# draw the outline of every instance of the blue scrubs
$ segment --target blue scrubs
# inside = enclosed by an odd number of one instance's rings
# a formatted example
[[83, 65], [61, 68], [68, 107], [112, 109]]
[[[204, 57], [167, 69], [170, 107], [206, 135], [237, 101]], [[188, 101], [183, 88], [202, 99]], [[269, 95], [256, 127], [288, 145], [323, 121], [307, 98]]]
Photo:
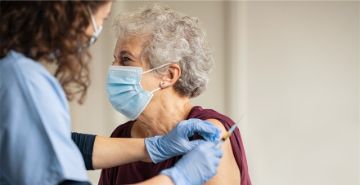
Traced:
[[57, 184], [65, 180], [84, 181], [88, 180], [83, 159], [77, 147], [71, 139], [71, 128], [69, 110], [68, 104], [63, 90], [57, 80], [39, 63], [30, 59], [15, 51], [10, 51], [8, 55], [0, 60], [0, 185], [21, 185], [25, 184], [34, 185], [52, 185]]

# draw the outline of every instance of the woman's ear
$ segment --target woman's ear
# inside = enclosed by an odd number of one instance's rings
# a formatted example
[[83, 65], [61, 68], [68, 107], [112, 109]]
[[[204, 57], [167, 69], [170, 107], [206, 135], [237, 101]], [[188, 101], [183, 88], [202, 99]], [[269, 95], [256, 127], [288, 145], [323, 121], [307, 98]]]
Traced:
[[168, 69], [161, 78], [160, 88], [165, 88], [174, 85], [179, 79], [181, 75], [181, 70], [180, 66], [176, 63], [174, 63], [169, 65]]

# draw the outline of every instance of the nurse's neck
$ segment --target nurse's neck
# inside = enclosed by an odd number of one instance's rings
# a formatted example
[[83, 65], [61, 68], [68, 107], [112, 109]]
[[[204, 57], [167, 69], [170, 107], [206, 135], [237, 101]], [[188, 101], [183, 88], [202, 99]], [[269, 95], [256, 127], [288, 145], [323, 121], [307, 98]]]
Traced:
[[171, 131], [180, 121], [187, 119], [188, 116], [191, 110], [192, 106], [188, 97], [184, 97], [177, 94], [173, 88], [169, 88], [159, 92], [156, 97], [153, 98], [145, 110], [139, 117], [136, 121], [132, 129], [131, 134], [132, 137], [140, 138], [153, 136], [158, 135], [164, 135]]

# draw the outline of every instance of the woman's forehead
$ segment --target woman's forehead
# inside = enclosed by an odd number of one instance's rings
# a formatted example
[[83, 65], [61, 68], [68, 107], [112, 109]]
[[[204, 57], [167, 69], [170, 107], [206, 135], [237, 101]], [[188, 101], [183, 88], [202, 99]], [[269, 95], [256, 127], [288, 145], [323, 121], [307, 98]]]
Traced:
[[141, 55], [142, 52], [144, 47], [143, 46], [147, 39], [143, 37], [139, 36], [130, 36], [126, 37], [119, 37], [115, 48], [115, 54], [117, 55], [121, 53], [122, 51], [126, 51], [131, 53], [135, 56], [136, 55]]

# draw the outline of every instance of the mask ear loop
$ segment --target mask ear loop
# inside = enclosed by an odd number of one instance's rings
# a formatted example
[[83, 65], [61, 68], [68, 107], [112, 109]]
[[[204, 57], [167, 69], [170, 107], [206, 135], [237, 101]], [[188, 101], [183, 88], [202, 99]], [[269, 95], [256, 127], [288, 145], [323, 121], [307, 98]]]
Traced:
[[153, 93], [160, 90], [166, 88], [164, 87], [165, 83], [166, 82], [160, 82], [159, 87], [151, 91], [151, 93]]
[[88, 5], [87, 7], [88, 11], [91, 21], [92, 25], [94, 29], [94, 32], [97, 32], [99, 28], [96, 23], [95, 18], [94, 18], [90, 7]]
[[173, 63], [167, 63], [162, 65], [161, 65], [157, 67], [146, 71], [141, 74], [144, 74], [149, 73], [156, 70], [164, 67]]
[[160, 86], [159, 88], [157, 88], [151, 91], [152, 94], [156, 92], [157, 91], [161, 90]]
[[[155, 68], [149, 70], [142, 73], [143, 74], [149, 73], [155, 70], [159, 69], [168, 65], [173, 64], [171, 63], [168, 63], [161, 65]], [[164, 87], [165, 83], [164, 82], [160, 82], [159, 87], [151, 91], [151, 93], [153, 93], [162, 89], [166, 87]]]

